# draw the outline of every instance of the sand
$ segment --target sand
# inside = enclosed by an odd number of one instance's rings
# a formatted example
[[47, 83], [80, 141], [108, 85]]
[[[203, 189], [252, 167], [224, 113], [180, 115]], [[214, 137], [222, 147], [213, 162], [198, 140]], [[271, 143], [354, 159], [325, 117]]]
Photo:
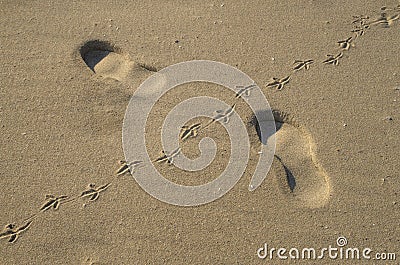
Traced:
[[[273, 264], [294, 262], [293, 258], [280, 261], [275, 251], [272, 259], [258, 257], [257, 251], [266, 244], [271, 248], [311, 248], [338, 247], [337, 238], [345, 237], [348, 243], [344, 248], [372, 248], [371, 259], [378, 253], [395, 253], [397, 260], [347, 260], [331, 259], [326, 255], [321, 262], [325, 264], [398, 264], [400, 259], [400, 165], [399, 161], [400, 141], [400, 60], [398, 44], [400, 40], [399, 19], [387, 26], [375, 23], [346, 47], [340, 48], [337, 42], [353, 35], [353, 16], [370, 16], [367, 23], [380, 18], [382, 5], [389, 16], [396, 15], [397, 1], [255, 1], [250, 4], [245, 1], [224, 2], [142, 1], [51, 2], [41, 1], [1, 1], [0, 142], [0, 225], [15, 224], [4, 228], [0, 244], [0, 264]], [[276, 157], [270, 171], [260, 187], [250, 193], [248, 185], [257, 163], [260, 142], [252, 120], [253, 114], [244, 101], [238, 101], [237, 112], [247, 126], [251, 147], [248, 167], [238, 183], [221, 198], [207, 204], [193, 207], [181, 207], [162, 202], [147, 194], [129, 173], [118, 177], [115, 173], [124, 157], [121, 138], [124, 115], [131, 96], [144, 80], [164, 67], [189, 60], [213, 60], [236, 67], [251, 77], [259, 86], [275, 113], [278, 127]], [[184, 172], [171, 165], [155, 163], [155, 167], [168, 179], [184, 185], [198, 185], [212, 180], [223, 171], [229, 159], [230, 141], [221, 124], [216, 123], [187, 141], [181, 151], [193, 158], [200, 155], [197, 145], [202, 137], [212, 137], [218, 144], [218, 155], [209, 167], [200, 172]], [[164, 118], [173, 107], [183, 100], [194, 96], [209, 95], [231, 104], [236, 95], [224, 88], [205, 83], [182, 85], [163, 97], [149, 116], [146, 133], [150, 158], [156, 160], [161, 150], [160, 130]], [[62, 200], [58, 207], [40, 210], [49, 194], [56, 196], [67, 195], [72, 201]], [[282, 78], [291, 74], [290, 81], [280, 90], [267, 86], [272, 77]], [[96, 188], [112, 183], [95, 197], [80, 197], [92, 182]], [[310, 66], [293, 73], [293, 60], [315, 60]], [[342, 49], [343, 54], [337, 65], [324, 63], [327, 54], [338, 55]], [[13, 234], [19, 234], [14, 243], [8, 242]], [[300, 260], [300, 262], [315, 264], [316, 260]]]

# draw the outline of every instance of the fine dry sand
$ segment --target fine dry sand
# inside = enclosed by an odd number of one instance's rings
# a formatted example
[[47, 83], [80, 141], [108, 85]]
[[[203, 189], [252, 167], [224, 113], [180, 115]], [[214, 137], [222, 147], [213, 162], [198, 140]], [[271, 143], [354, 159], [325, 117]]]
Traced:
[[[338, 236], [347, 237], [347, 247], [372, 248], [372, 258], [376, 252], [396, 253], [396, 261], [322, 259], [322, 264], [397, 264], [400, 260], [400, 133], [400, 22], [394, 16], [400, 12], [397, 1], [325, 1], [309, 0], [287, 1], [207, 1], [122, 1], [115, 3], [108, 1], [0, 1], [1, 16], [0, 143], [0, 225], [4, 225], [0, 241], [0, 264], [286, 264], [294, 260], [260, 259], [256, 251], [266, 243], [271, 248], [312, 248], [336, 247]], [[239, 182], [225, 196], [211, 203], [194, 207], [180, 207], [161, 202], [145, 192], [129, 174], [117, 177], [118, 161], [124, 159], [121, 137], [124, 114], [130, 98], [141, 83], [155, 72], [174, 63], [201, 59], [221, 62], [236, 67], [247, 74], [258, 84], [274, 111], [277, 129], [276, 155], [271, 169], [261, 186], [251, 193], [248, 186], [257, 162], [260, 145], [253, 114], [243, 100], [238, 100], [236, 108], [247, 128], [251, 145], [248, 167]], [[223, 171], [229, 159], [231, 143], [221, 124], [215, 124], [199, 132], [198, 136], [185, 142], [182, 150], [190, 159], [199, 156], [198, 143], [205, 136], [213, 138], [218, 144], [217, 158], [202, 172], [185, 172], [171, 165], [155, 164], [160, 173], [174, 182], [187, 185], [199, 185], [211, 181]], [[160, 133], [163, 120], [172, 108], [187, 98], [204, 95], [213, 96], [232, 105], [235, 96], [229, 89], [206, 83], [181, 85], [161, 98], [150, 114], [146, 128], [149, 157], [156, 159], [161, 149]], [[386, 11], [390, 23], [372, 23], [362, 36], [354, 37], [354, 16], [369, 16], [368, 24], [378, 19]], [[110, 183], [93, 203], [79, 196], [92, 182], [96, 188]], [[49, 195], [70, 197], [55, 208], [41, 209]], [[290, 81], [280, 90], [267, 86], [272, 77], [282, 78], [291, 74]], [[314, 59], [314, 64], [293, 73], [293, 60]], [[324, 64], [328, 54], [337, 55], [342, 49], [343, 55], [336, 64]], [[350, 46], [340, 48], [337, 42], [353, 36]], [[299, 261], [315, 264], [317, 260]]]

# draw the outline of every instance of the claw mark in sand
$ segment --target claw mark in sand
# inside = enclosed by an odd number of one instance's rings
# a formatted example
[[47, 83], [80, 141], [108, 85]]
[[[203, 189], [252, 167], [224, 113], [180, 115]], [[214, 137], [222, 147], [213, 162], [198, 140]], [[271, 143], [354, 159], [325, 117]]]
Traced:
[[85, 198], [85, 197], [89, 197], [89, 201], [94, 201], [98, 199], [100, 192], [101, 192], [107, 189], [111, 184], [112, 183], [108, 183], [104, 185], [97, 188], [95, 188], [95, 184], [89, 184], [87, 190], [81, 193], [80, 197]]
[[236, 88], [240, 88], [240, 89], [236, 94], [235, 98], [238, 98], [243, 96], [247, 97], [250, 96], [250, 90], [254, 88], [255, 87], [257, 86], [254, 84], [250, 84], [252, 85], [244, 86], [236, 86]]
[[191, 137], [195, 137], [198, 135], [198, 131], [201, 127], [201, 123], [197, 123], [190, 126], [182, 126], [181, 128], [182, 130], [180, 136], [181, 140], [184, 141], [189, 138]]
[[354, 47], [354, 44], [352, 43], [353, 39], [353, 37], [350, 37], [344, 40], [341, 40], [337, 42], [341, 49], [342, 48], [344, 50], [348, 50], [351, 48], [349, 47]]
[[367, 25], [360, 25], [362, 26], [358, 26], [354, 28], [351, 32], [355, 33], [357, 37], [363, 36], [365, 34], [365, 30], [369, 28], [369, 26]]
[[53, 195], [46, 195], [46, 200], [47, 200], [40, 209], [41, 212], [47, 211], [48, 209], [52, 208], [55, 210], [57, 210], [62, 202], [68, 199], [68, 196], [64, 195], [63, 195], [56, 197]]
[[353, 16], [354, 21], [353, 19], [352, 24], [358, 24], [356, 23], [364, 24], [369, 18], [368, 16], [361, 15], [357, 16]]
[[0, 233], [0, 239], [4, 238], [8, 238], [8, 242], [10, 243], [14, 243], [18, 238], [19, 234], [27, 230], [33, 221], [28, 221], [27, 223], [20, 227], [16, 228], [14, 224], [9, 224], [5, 227], [5, 231]]
[[232, 106], [225, 110], [218, 110], [217, 109], [216, 114], [209, 123], [205, 126], [203, 127], [205, 128], [218, 121], [222, 121], [224, 123], [228, 123], [229, 121], [230, 116], [234, 113], [236, 104], [233, 104]]
[[324, 60], [323, 63], [328, 64], [338, 65], [339, 63], [339, 59], [342, 58], [343, 54], [341, 51], [340, 53], [335, 56], [333, 55], [327, 55], [328, 59]]
[[304, 60], [306, 61], [300, 60], [295, 60], [293, 64], [297, 64], [293, 69], [294, 71], [298, 71], [304, 68], [306, 70], [308, 70], [310, 66], [310, 65], [314, 63], [314, 60], [310, 59], [308, 60]]
[[137, 168], [141, 166], [143, 163], [143, 161], [134, 161], [129, 163], [125, 162], [127, 161], [121, 160], [119, 162], [121, 166], [120, 167], [116, 172], [117, 177], [118, 176], [123, 175], [129, 171], [133, 174]]
[[271, 82], [266, 85], [268, 87], [276, 87], [278, 91], [283, 89], [285, 84], [289, 83], [290, 77], [291, 76], [288, 76], [280, 79], [273, 77], [271, 81]]
[[380, 18], [377, 19], [371, 22], [369, 25], [379, 25], [385, 28], [389, 28], [394, 22], [394, 21], [399, 19], [400, 18], [400, 14], [398, 14], [391, 16], [388, 17], [386, 14], [387, 13], [382, 13]]
[[380, 10], [381, 10], [382, 14], [383, 14], [387, 11], [391, 11], [400, 12], [400, 4], [398, 5], [397, 6], [393, 8], [389, 8], [385, 6], [382, 6]]
[[354, 37], [359, 37], [364, 35], [365, 31], [370, 28], [369, 24], [368, 23], [369, 17], [360, 15], [361, 16], [353, 16], [354, 19], [352, 23], [354, 25], [354, 29], [351, 32], [355, 33], [357, 35]]
[[163, 154], [163, 155], [152, 162], [156, 162], [160, 163], [164, 162], [168, 164], [172, 164], [173, 162], [174, 157], [176, 157], [181, 151], [181, 150], [178, 146], [178, 148], [169, 153], [165, 151], [160, 152]]

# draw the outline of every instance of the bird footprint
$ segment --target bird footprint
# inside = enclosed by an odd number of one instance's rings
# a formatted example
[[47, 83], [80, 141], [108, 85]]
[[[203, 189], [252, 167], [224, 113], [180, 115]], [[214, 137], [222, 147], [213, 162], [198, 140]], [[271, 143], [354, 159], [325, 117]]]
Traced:
[[18, 238], [20, 233], [21, 233], [27, 230], [30, 226], [32, 222], [33, 221], [28, 221], [27, 223], [22, 226], [18, 227], [15, 226], [15, 224], [7, 224], [3, 232], [0, 233], [0, 239], [4, 238], [8, 238], [8, 242], [10, 243], [14, 243]]
[[57, 210], [62, 202], [69, 198], [67, 197], [69, 196], [64, 195], [57, 197], [56, 197], [53, 195], [46, 195], [46, 200], [47, 200], [40, 209], [41, 212], [47, 211], [48, 209], [52, 208], [55, 210]]
[[107, 189], [111, 184], [112, 183], [108, 183], [104, 185], [97, 188], [96, 188], [95, 184], [89, 184], [87, 190], [81, 193], [80, 197], [84, 198], [89, 197], [89, 202], [91, 202], [97, 200], [99, 196], [100, 192], [101, 192]]

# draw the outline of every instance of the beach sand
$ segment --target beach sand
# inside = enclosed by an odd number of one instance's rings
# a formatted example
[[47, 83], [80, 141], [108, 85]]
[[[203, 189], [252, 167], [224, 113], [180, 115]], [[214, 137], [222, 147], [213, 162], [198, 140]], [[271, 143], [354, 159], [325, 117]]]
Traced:
[[[74, 1], [1, 1], [0, 140], [0, 226], [15, 222], [14, 233], [31, 220], [30, 226], [19, 233], [16, 242], [8, 243], [11, 234], [0, 239], [0, 264], [273, 264], [294, 262], [293, 259], [280, 260], [276, 252], [262, 260], [256, 253], [266, 243], [269, 248], [316, 248], [338, 247], [337, 238], [347, 238], [346, 248], [371, 248], [371, 260], [343, 260], [323, 256], [322, 264], [398, 264], [400, 257], [400, 136], [400, 57], [399, 53], [400, 23], [398, 19], [385, 28], [381, 24], [371, 25], [362, 36], [355, 38], [336, 65], [323, 63], [328, 54], [337, 55], [342, 50], [336, 42], [354, 35], [354, 16], [369, 16], [369, 22], [380, 18], [382, 5], [389, 16], [396, 14], [397, 1], [254, 1], [250, 4], [245, 1], [220, 2], [168, 1], [75, 2]], [[161, 202], [144, 191], [131, 175], [114, 176], [124, 157], [121, 137], [124, 115], [130, 99], [140, 84], [155, 72], [170, 65], [190, 60], [213, 60], [236, 67], [251, 77], [259, 86], [276, 115], [277, 129], [276, 157], [270, 171], [260, 187], [250, 193], [248, 186], [257, 162], [260, 144], [249, 107], [241, 100], [236, 110], [247, 126], [251, 147], [248, 167], [238, 183], [222, 197], [208, 204], [191, 207], [180, 207]], [[172, 165], [154, 164], [167, 179], [186, 185], [201, 185], [216, 178], [224, 169], [229, 159], [231, 143], [221, 124], [215, 124], [200, 132], [198, 137], [188, 140], [182, 151], [193, 159], [200, 154], [197, 145], [202, 137], [212, 137], [218, 144], [218, 155], [209, 167], [199, 172], [185, 173]], [[149, 116], [146, 126], [149, 157], [156, 159], [161, 149], [160, 130], [164, 118], [175, 105], [187, 98], [204, 95], [212, 96], [231, 104], [235, 95], [228, 89], [209, 84], [186, 84], [165, 95]], [[40, 210], [48, 194], [69, 196], [73, 201], [61, 203], [58, 209]], [[111, 183], [93, 203], [79, 196], [91, 182], [98, 187]], [[273, 77], [282, 78], [291, 74], [291, 80], [280, 90], [266, 86]], [[314, 60], [310, 67], [293, 73], [293, 60]], [[396, 260], [374, 261], [376, 253], [396, 253]], [[298, 262], [315, 264], [316, 260], [303, 260]]]

